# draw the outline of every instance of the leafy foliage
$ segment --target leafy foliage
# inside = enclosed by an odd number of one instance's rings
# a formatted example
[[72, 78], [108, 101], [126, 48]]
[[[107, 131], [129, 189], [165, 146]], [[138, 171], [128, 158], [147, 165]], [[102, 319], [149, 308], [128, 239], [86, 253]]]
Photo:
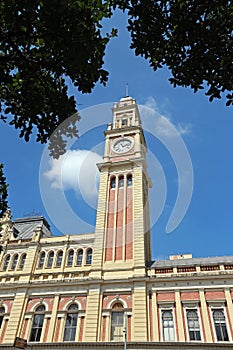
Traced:
[[[37, 141], [44, 143], [53, 135], [49, 153], [56, 157], [65, 152], [66, 137], [78, 136], [76, 122], [79, 118], [74, 97], [69, 95], [68, 90], [69, 84], [73, 84], [81, 93], [89, 93], [98, 81], [105, 85], [108, 77], [108, 72], [102, 68], [106, 46], [110, 38], [117, 33], [113, 30], [111, 34], [103, 35], [101, 31], [102, 20], [112, 16], [112, 9], [118, 7], [124, 11], [127, 10], [129, 18], [128, 27], [132, 37], [131, 48], [135, 49], [135, 53], [148, 59], [152, 68], [156, 70], [166, 65], [173, 74], [169, 81], [175, 86], [190, 86], [195, 92], [206, 87], [210, 102], [226, 93], [228, 105], [233, 104], [233, 73], [232, 69], [233, 53], [233, 38], [232, 34], [233, 8], [232, 1], [226, 0], [130, 0], [1, 0], [0, 5], [0, 94], [1, 108], [0, 119], [7, 121], [20, 131], [20, 136], [28, 142], [34, 128], [37, 130]], [[59, 124], [65, 121], [62, 128], [53, 133]]]
[[131, 32], [132, 40], [131, 48], [135, 49], [135, 54], [140, 55], [149, 60], [151, 67], [155, 70], [167, 65], [173, 76], [169, 79], [173, 86], [190, 86], [195, 92], [203, 88], [207, 88], [206, 94], [211, 102], [214, 98], [221, 98], [224, 92], [228, 92], [227, 97], [227, 105], [233, 104], [233, 33], [232, 29], [233, 17], [233, 1], [225, 0], [162, 0], [158, 1], [150, 0], [134, 0], [130, 1], [124, 0], [117, 0], [113, 2], [114, 7], [118, 6], [122, 9], [128, 11], [129, 18], [128, 25], [128, 30]]
[[[0, 84], [1, 118], [20, 130], [20, 136], [28, 141], [35, 126], [37, 129], [37, 141], [45, 143], [58, 125], [70, 116], [75, 114], [79, 118], [77, 113], [76, 104], [73, 96], [68, 97], [68, 85], [70, 81], [83, 93], [90, 92], [97, 80], [106, 85], [108, 74], [102, 67], [105, 48], [111, 35], [101, 36], [101, 20], [112, 15], [108, 5], [100, 0], [87, 0], [83, 1], [75, 0], [2, 0], [0, 6], [0, 33], [1, 37], [0, 48]], [[73, 118], [71, 123], [67, 124], [67, 130], [63, 130], [63, 135], [57, 133], [56, 140], [60, 145], [57, 149], [55, 144], [50, 145], [50, 150], [53, 156], [57, 157], [65, 151], [65, 142], [62, 136], [77, 136], [77, 128]]]
[[[6, 183], [6, 179], [3, 172], [3, 164], [0, 164], [0, 219], [6, 211], [8, 207], [7, 200], [7, 195], [8, 197], [7, 191], [7, 187], [8, 187]], [[1, 228], [0, 226], [0, 230], [1, 232]]]

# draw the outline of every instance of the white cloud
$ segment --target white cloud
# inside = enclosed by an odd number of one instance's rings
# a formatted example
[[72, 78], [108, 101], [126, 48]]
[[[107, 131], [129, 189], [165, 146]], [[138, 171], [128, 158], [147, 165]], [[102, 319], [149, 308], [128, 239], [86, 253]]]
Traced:
[[190, 125], [192, 124], [187, 124], [183, 125], [180, 123], [179, 122], [176, 126], [177, 132], [178, 130], [179, 135], [186, 135], [190, 134], [192, 126]]
[[145, 104], [140, 108], [143, 118], [143, 123], [151, 127], [151, 124], [154, 124], [154, 127], [156, 131], [156, 135], [159, 136], [168, 138], [177, 137], [177, 134], [178, 135], [182, 136], [190, 134], [191, 130], [191, 124], [185, 124], [179, 123], [175, 125], [168, 116], [164, 116], [159, 110], [158, 106], [154, 98], [149, 96]]
[[74, 190], [77, 194], [81, 194], [86, 200], [91, 201], [96, 198], [97, 194], [97, 185], [99, 177], [99, 173], [96, 164], [102, 161], [102, 157], [101, 157], [96, 153], [91, 151], [85, 150], [68, 150], [65, 154], [59, 157], [59, 159], [50, 159], [50, 169], [44, 173], [44, 174], [50, 182], [52, 188], [64, 191], [65, 190]]

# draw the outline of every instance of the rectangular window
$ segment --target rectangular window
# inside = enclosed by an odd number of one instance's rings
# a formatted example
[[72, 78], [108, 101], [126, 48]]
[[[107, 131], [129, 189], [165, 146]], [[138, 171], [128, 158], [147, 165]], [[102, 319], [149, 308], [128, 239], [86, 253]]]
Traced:
[[217, 309], [213, 310], [213, 317], [215, 329], [217, 341], [228, 341], [229, 339], [227, 330], [225, 317], [223, 309]]
[[163, 340], [166, 341], [174, 341], [175, 339], [175, 335], [174, 324], [173, 315], [171, 310], [166, 310], [168, 311], [162, 311], [162, 318], [163, 336]]
[[122, 312], [112, 312], [111, 319], [111, 340], [114, 341], [123, 341], [123, 323], [124, 313]]
[[199, 322], [197, 310], [187, 310], [186, 316], [187, 314], [187, 320], [189, 337], [190, 341], [199, 341], [201, 340], [201, 336]]

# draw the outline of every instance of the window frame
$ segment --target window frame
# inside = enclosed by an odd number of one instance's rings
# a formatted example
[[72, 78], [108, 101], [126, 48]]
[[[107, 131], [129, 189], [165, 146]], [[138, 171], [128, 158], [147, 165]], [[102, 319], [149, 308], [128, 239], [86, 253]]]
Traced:
[[[89, 265], [88, 266], [92, 265], [93, 253], [93, 249], [92, 248], [88, 248], [86, 251], [86, 254], [85, 265]], [[91, 250], [91, 257], [90, 259], [89, 253]], [[90, 260], [91, 261], [88, 260], [89, 258]]]
[[[54, 263], [54, 259], [55, 255], [54, 251], [49, 251], [47, 255], [46, 268], [51, 268], [49, 269], [53, 268]], [[51, 257], [52, 255], [52, 259]]]
[[[40, 269], [43, 269], [45, 265], [46, 257], [46, 253], [45, 251], [41, 251], [39, 257], [38, 262], [38, 266], [36, 266]], [[42, 254], [43, 256], [43, 263], [41, 262], [42, 260]]]
[[123, 116], [121, 120], [121, 127], [127, 127], [129, 123], [128, 124], [129, 118], [127, 116]]
[[132, 187], [133, 185], [133, 178], [132, 174], [127, 174], [127, 187]]
[[[41, 304], [36, 306], [33, 316], [30, 333], [29, 340], [29, 342], [37, 343], [41, 342], [41, 337], [43, 333], [43, 330], [45, 318], [46, 308], [44, 304]], [[34, 340], [32, 340], [33, 330], [34, 329], [35, 329], [36, 335]], [[35, 323], [36, 319], [39, 319], [39, 323], [37, 320], [38, 325]], [[42, 307], [43, 305], [43, 310], [37, 310]], [[38, 333], [39, 333], [39, 337], [38, 337]], [[41, 320], [42, 318], [42, 322]], [[40, 338], [38, 339], [36, 338]], [[38, 316], [40, 317], [37, 317]]]
[[[125, 318], [126, 316], [125, 309], [123, 304], [120, 300], [116, 300], [112, 305], [111, 307], [110, 314], [110, 338], [109, 338], [111, 342], [123, 342], [124, 340], [124, 335], [123, 331], [126, 325], [125, 322], [126, 322]], [[120, 337], [122, 338], [120, 339], [114, 339], [114, 333], [113, 331], [114, 327], [118, 327], [117, 326], [122, 328], [122, 334], [117, 336]], [[121, 324], [113, 324], [113, 315], [118, 315], [118, 317], [121, 313], [122, 319], [122, 327]], [[118, 305], [116, 304], [121, 304], [121, 307], [117, 308], [114, 308]]]
[[[62, 265], [64, 254], [65, 253], [61, 250], [59, 250], [56, 255], [54, 267], [60, 268]], [[58, 261], [60, 261], [59, 263], [58, 265]], [[60, 257], [61, 255], [61, 259]]]
[[110, 189], [111, 189], [115, 190], [116, 188], [116, 177], [114, 176], [113, 175], [110, 179]]
[[[160, 329], [160, 333], [162, 341], [167, 342], [171, 341], [170, 342], [174, 341], [174, 343], [177, 339], [176, 318], [175, 320], [174, 306], [167, 307], [163, 306], [160, 309], [160, 322], [161, 326]], [[166, 312], [171, 312], [172, 316], [173, 328], [174, 335], [174, 339], [173, 340], [169, 339], [170, 340], [165, 340], [164, 332], [163, 317], [163, 313]]]
[[[66, 314], [65, 318], [63, 336], [63, 342], [72, 342], [76, 341], [78, 326], [79, 313], [80, 309], [78, 304], [73, 302], [73, 303], [70, 304], [66, 310]], [[70, 317], [75, 314], [76, 318], [74, 318], [76, 323], [75, 326], [72, 325], [68, 327], [67, 323], [68, 317]], [[68, 328], [69, 334], [69, 339], [64, 339], [66, 338], [66, 334]], [[76, 306], [76, 309], [69, 309], [73, 306]], [[72, 335], [73, 336], [74, 334], [74, 339], [70, 339]], [[73, 330], [75, 330], [74, 333], [73, 335]]]
[[10, 266], [10, 270], [16, 270], [18, 266], [19, 260], [19, 254], [17, 253], [13, 255], [11, 259], [12, 260]]
[[[231, 341], [232, 341], [231, 333], [229, 329], [229, 324], [227, 314], [225, 309], [225, 305], [221, 305], [223, 306], [217, 306], [211, 307], [211, 311], [212, 325], [215, 341], [218, 343], [227, 343]], [[222, 311], [224, 318], [226, 330], [228, 338], [228, 340], [218, 340], [217, 335], [217, 334], [214, 317], [214, 312], [217, 311]]]
[[123, 182], [125, 182], [124, 179], [124, 175], [120, 175], [118, 179], [118, 188], [121, 189], [119, 188], [124, 188], [125, 183]]
[[[203, 337], [202, 326], [201, 317], [200, 313], [199, 306], [193, 306], [188, 307], [185, 307], [185, 320], [186, 330], [187, 336], [190, 342], [203, 342]], [[190, 312], [191, 311], [195, 311], [197, 315], [197, 317], [199, 328], [200, 336], [200, 340], [195, 339], [193, 340], [190, 339], [189, 327], [188, 316], [188, 312]]]
[[[82, 248], [81, 248], [77, 251], [77, 255], [76, 264], [78, 266], [82, 266], [83, 264], [83, 262], [84, 252]], [[81, 259], [78, 258], [81, 256]]]
[[[70, 249], [67, 254], [66, 267], [73, 267], [74, 261], [75, 252], [74, 249]], [[72, 262], [71, 264], [70, 256], [72, 252]]]
[[[7, 253], [4, 258], [3, 261], [2, 267], [2, 271], [4, 271], [4, 272], [8, 270], [9, 268], [11, 258], [11, 254], [9, 253]], [[7, 265], [6, 266], [6, 261], [8, 257]]]
[[25, 263], [27, 256], [27, 255], [28, 254], [24, 253], [22, 254], [21, 255], [19, 260], [18, 269], [19, 270], [23, 270], [24, 268]]

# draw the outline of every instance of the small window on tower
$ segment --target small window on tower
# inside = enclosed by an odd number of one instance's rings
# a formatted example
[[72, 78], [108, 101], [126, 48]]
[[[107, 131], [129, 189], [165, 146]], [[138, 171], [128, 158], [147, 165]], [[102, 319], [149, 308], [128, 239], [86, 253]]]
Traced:
[[127, 126], [128, 124], [128, 119], [122, 119], [122, 126]]
[[111, 188], [115, 189], [116, 185], [116, 178], [115, 177], [111, 179]]
[[132, 186], [132, 175], [131, 174], [127, 176], [127, 185], [128, 187]]
[[124, 187], [124, 178], [125, 177], [121, 176], [119, 178], [119, 185], [120, 189], [122, 187]]

